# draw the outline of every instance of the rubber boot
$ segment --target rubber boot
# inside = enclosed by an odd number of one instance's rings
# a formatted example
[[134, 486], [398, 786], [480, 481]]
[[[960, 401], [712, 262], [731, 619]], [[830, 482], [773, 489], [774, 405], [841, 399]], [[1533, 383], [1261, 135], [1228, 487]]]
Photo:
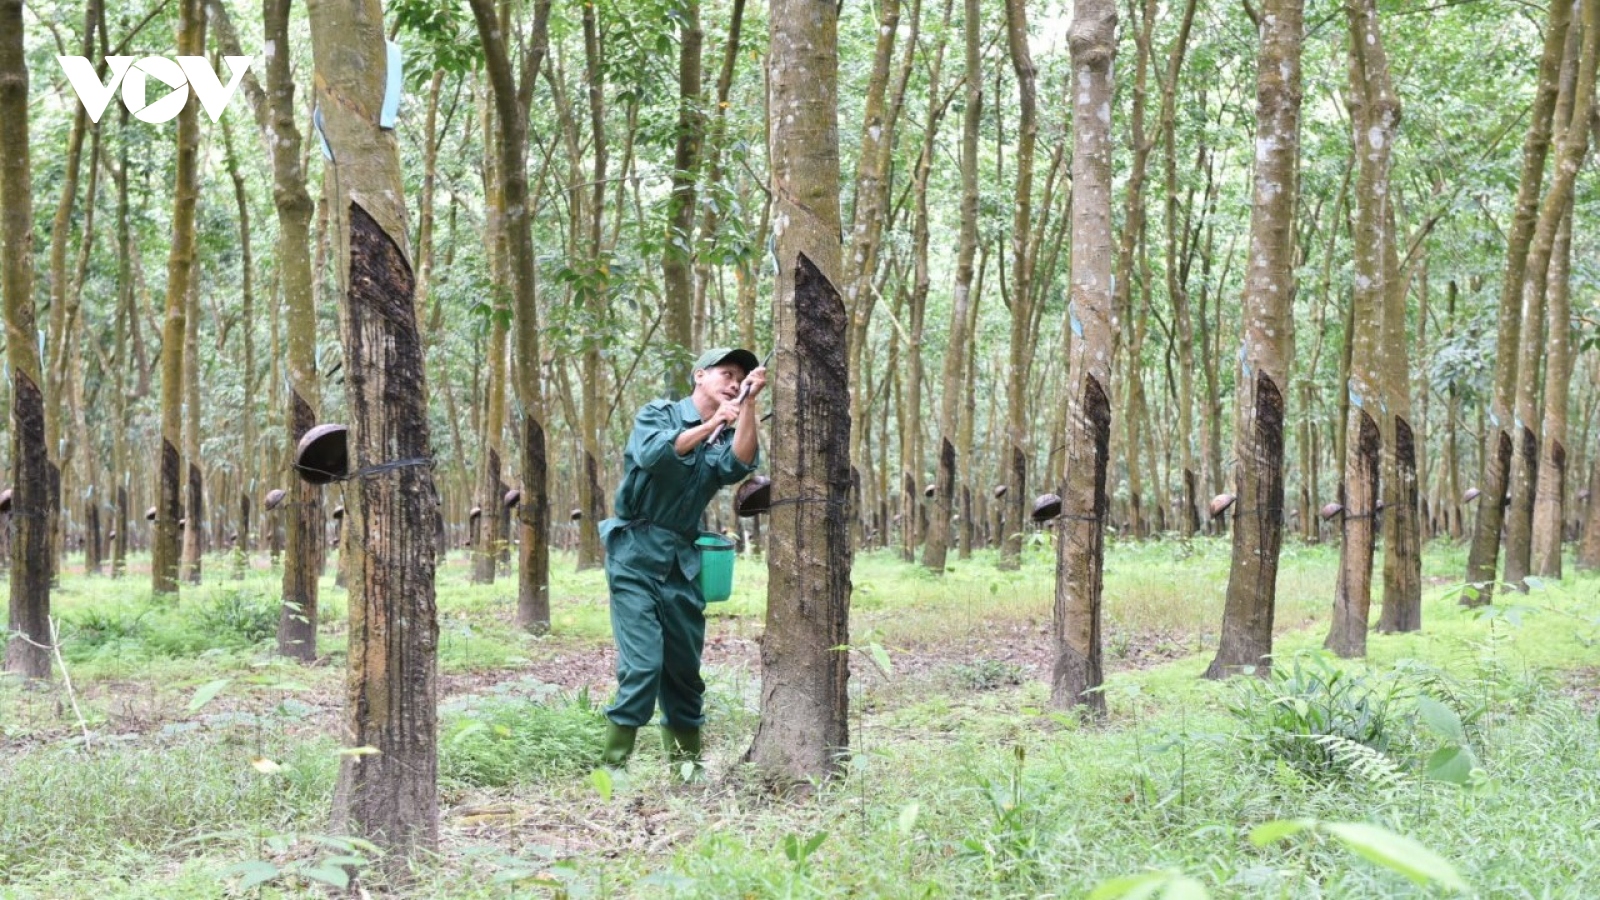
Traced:
[[[664, 750], [674, 771], [682, 775], [686, 781], [697, 782], [704, 779], [705, 771], [702, 762], [702, 748], [701, 729], [697, 728], [661, 725]], [[686, 770], [682, 767], [686, 764], [692, 767]]]
[[621, 725], [608, 720], [602, 761], [607, 768], [622, 768], [634, 749], [637, 733], [637, 727]]

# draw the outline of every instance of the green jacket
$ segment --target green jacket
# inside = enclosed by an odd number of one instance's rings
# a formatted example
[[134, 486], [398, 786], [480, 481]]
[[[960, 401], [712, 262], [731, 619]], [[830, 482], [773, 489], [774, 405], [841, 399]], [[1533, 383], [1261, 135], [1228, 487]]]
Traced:
[[683, 457], [673, 449], [676, 438], [684, 430], [703, 421], [690, 396], [678, 401], [657, 400], [645, 405], [636, 418], [633, 432], [624, 451], [624, 476], [615, 496], [614, 517], [601, 523], [598, 530], [607, 550], [607, 567], [634, 568], [660, 580], [669, 577], [674, 562], [686, 580], [693, 581], [700, 571], [699, 553], [694, 546], [705, 509], [721, 487], [738, 483], [758, 467], [760, 454], [749, 465], [739, 460], [732, 451], [733, 426], [725, 427], [714, 443], [705, 442]]

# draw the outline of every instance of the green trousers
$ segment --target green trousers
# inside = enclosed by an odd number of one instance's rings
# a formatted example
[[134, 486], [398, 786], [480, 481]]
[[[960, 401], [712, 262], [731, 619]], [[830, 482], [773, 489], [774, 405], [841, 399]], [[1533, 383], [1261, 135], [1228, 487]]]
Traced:
[[703, 697], [705, 686], [699, 672], [705, 632], [704, 605], [697, 585], [684, 579], [675, 565], [664, 580], [646, 575], [634, 568], [607, 560], [612, 631], [618, 651], [617, 666], [618, 689], [614, 703], [604, 711], [610, 720], [619, 725], [638, 727], [648, 725], [658, 701], [665, 725], [677, 728], [700, 728], [703, 724]]

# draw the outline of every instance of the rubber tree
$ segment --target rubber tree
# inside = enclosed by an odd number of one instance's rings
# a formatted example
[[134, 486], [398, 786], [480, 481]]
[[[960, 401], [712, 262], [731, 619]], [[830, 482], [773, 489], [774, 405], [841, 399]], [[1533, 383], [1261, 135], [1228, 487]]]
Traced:
[[850, 418], [837, 413], [848, 405], [847, 313], [838, 284], [842, 274], [839, 147], [837, 127], [837, 6], [808, 0], [775, 0], [770, 12], [769, 135], [777, 264], [775, 291], [774, 427], [769, 449], [776, 496], [796, 500], [772, 508], [767, 545], [769, 596], [762, 652], [761, 719], [746, 758], [776, 780], [798, 787], [840, 773], [849, 744], [848, 713], [850, 570]]
[[[180, 503], [184, 355], [189, 287], [195, 261], [195, 211], [198, 194], [199, 104], [190, 101], [176, 117], [176, 154], [171, 231], [162, 335], [160, 404], [161, 434], [158, 449], [156, 515], [152, 549], [152, 591], [159, 596], [178, 593], [181, 507]], [[178, 46], [179, 55], [203, 56], [205, 21], [199, 0], [182, 0], [179, 7]]]
[[538, 290], [532, 235], [533, 204], [527, 180], [527, 130], [533, 91], [548, 50], [549, 0], [536, 1], [531, 32], [525, 43], [519, 73], [513, 69], [505, 37], [507, 30], [489, 0], [472, 0], [472, 9], [482, 44], [499, 131], [498, 144], [506, 204], [505, 228], [511, 263], [513, 320], [516, 351], [514, 378], [521, 423], [522, 500], [517, 508], [519, 536], [517, 625], [539, 634], [550, 627], [548, 539], [549, 505], [546, 478], [542, 385], [539, 377]]
[[1462, 605], [1490, 604], [1497, 572], [1514, 442], [1514, 404], [1519, 372], [1518, 351], [1521, 334], [1521, 305], [1529, 247], [1535, 229], [1566, 40], [1574, 4], [1554, 1], [1549, 6], [1536, 91], [1530, 114], [1512, 222], [1506, 236], [1506, 260], [1497, 315], [1497, 332], [1493, 389], [1488, 414], [1489, 432], [1485, 440], [1475, 519], [1465, 578], [1475, 589], [1462, 592]]
[[[290, 54], [276, 50], [289, 47], [290, 0], [262, 0], [266, 88], [248, 71], [241, 82], [254, 114], [263, 148], [272, 164], [273, 196], [278, 227], [274, 251], [287, 333], [284, 406], [284, 443], [280, 445], [284, 462], [306, 432], [316, 425], [322, 399], [316, 365], [316, 320], [310, 247], [313, 204], [307, 189], [305, 167], [302, 160], [303, 137], [298, 125], [302, 112], [296, 102]], [[319, 600], [318, 571], [321, 559], [322, 487], [293, 477], [281, 487], [289, 494], [274, 514], [283, 524], [283, 569], [277, 647], [280, 654], [304, 661], [315, 660]], [[239, 55], [239, 43], [222, 4], [212, 0], [209, 10], [225, 53]]]
[[[1566, 462], [1565, 426], [1569, 371], [1568, 351], [1569, 314], [1567, 257], [1570, 253], [1571, 234], [1567, 227], [1574, 199], [1575, 181], [1587, 158], [1594, 101], [1597, 47], [1600, 37], [1594, 0], [1582, 0], [1582, 41], [1568, 117], [1558, 107], [1556, 126], [1559, 134], [1550, 190], [1541, 204], [1524, 276], [1524, 308], [1548, 306], [1548, 341], [1535, 351], [1544, 357], [1548, 369], [1544, 389], [1542, 453], [1534, 474], [1535, 485], [1542, 489], [1544, 516], [1536, 521], [1533, 484], [1528, 487], [1529, 556], [1535, 543], [1542, 544], [1538, 573], [1559, 578], [1562, 522], [1561, 506]], [[1507, 580], [1511, 580], [1511, 552], [1508, 545]], [[1535, 292], [1545, 298], [1543, 303], [1533, 304]]]
[[1399, 125], [1400, 105], [1390, 83], [1375, 0], [1358, 0], [1348, 6], [1351, 138], [1356, 159], [1355, 279], [1352, 299], [1353, 325], [1347, 393], [1352, 407], [1346, 425], [1343, 491], [1343, 541], [1331, 625], [1325, 645], [1343, 658], [1365, 656], [1371, 595], [1379, 480], [1384, 389], [1381, 342], [1384, 306], [1390, 295], [1385, 242], [1393, 239], [1390, 182], [1392, 144]]
[[[1007, 360], [1005, 437], [1000, 445], [1002, 482], [1008, 487], [1003, 498], [996, 498], [1004, 510], [999, 563], [1001, 569], [1018, 569], [1021, 563], [1022, 528], [1029, 512], [1027, 466], [1030, 445], [1027, 415], [1029, 370], [1036, 336], [1033, 332], [1033, 278], [1036, 242], [1032, 241], [1033, 178], [1037, 137], [1037, 72], [1029, 55], [1016, 56], [1017, 43], [1008, 42], [1018, 92], [1015, 161], [1016, 171], [1010, 253], [1011, 276], [1010, 331]], [[1114, 29], [1115, 13], [1113, 0], [1111, 14]], [[1027, 50], [1025, 41], [1019, 49]]]
[[1232, 555], [1218, 653], [1204, 674], [1209, 678], [1223, 678], [1252, 667], [1260, 674], [1270, 670], [1277, 573], [1284, 526], [1284, 438], [1293, 353], [1293, 299], [1297, 290], [1295, 271], [1295, 220], [1302, 92], [1301, 63], [1304, 23], [1303, 0], [1268, 0], [1259, 19], [1256, 89], [1256, 156], [1253, 180], [1249, 248], [1243, 304], [1243, 344], [1240, 355], [1234, 441], [1235, 500]]
[[[969, 338], [968, 325], [976, 275], [974, 263], [978, 244], [978, 146], [982, 112], [981, 25], [981, 4], [976, 0], [964, 0], [964, 27], [965, 105], [963, 110], [960, 167], [961, 181], [960, 233], [951, 306], [949, 336], [942, 364], [938, 425], [939, 442], [935, 488], [929, 530], [924, 547], [923, 566], [936, 573], [943, 573], [952, 537], [952, 517], [956, 510], [955, 497], [958, 471], [957, 442], [965, 396], [964, 386]], [[1028, 54], [1024, 0], [1008, 0], [1006, 5], [1008, 42], [1022, 42], [1021, 53]], [[1013, 45], [1013, 55], [1020, 51]]]
[[384, 114], [387, 84], [400, 90], [400, 73], [389, 69], [380, 0], [314, 0], [309, 5], [316, 88], [314, 95], [325, 162], [325, 202], [331, 213], [330, 248], [340, 296], [340, 328], [346, 369], [350, 467], [342, 554], [349, 555], [349, 657], [342, 740], [352, 748], [371, 748], [343, 756], [334, 794], [334, 829], [367, 838], [394, 851], [388, 858], [391, 873], [402, 874], [410, 851], [435, 849], [438, 839], [437, 758], [437, 612], [435, 602], [435, 528], [438, 502], [428, 461], [431, 453], [422, 354], [415, 313], [415, 277], [407, 246], [407, 217], [397, 138]]
[[5, 653], [5, 670], [31, 679], [50, 675], [50, 539], [47, 519], [49, 455], [45, 438], [46, 418], [33, 298], [31, 152], [28, 128], [29, 78], [24, 45], [23, 0], [0, 0], [0, 288], [4, 298], [6, 333], [6, 361], [10, 376], [10, 419], [12, 506], [11, 519], [8, 632]]
[[1073, 250], [1069, 278], [1068, 326], [1072, 333], [1067, 386], [1066, 480], [1062, 488], [1053, 613], [1054, 663], [1051, 679], [1051, 704], [1058, 708], [1082, 707], [1095, 716], [1104, 716], [1101, 623], [1103, 608], [1104, 535], [1109, 504], [1107, 485], [1111, 425], [1112, 353], [1114, 318], [1111, 210], [1113, 65], [1116, 53], [1117, 10], [1114, 0], [1078, 0], [1068, 33], [1071, 61], [1069, 88], [1073, 131], [1071, 237]]

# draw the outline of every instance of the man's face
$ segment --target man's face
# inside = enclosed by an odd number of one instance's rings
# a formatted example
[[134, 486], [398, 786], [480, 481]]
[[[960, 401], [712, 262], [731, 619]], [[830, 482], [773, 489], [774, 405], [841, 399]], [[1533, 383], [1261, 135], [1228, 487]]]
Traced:
[[730, 362], [697, 371], [696, 378], [697, 389], [716, 401], [731, 401], [736, 400], [743, 381], [747, 373], [738, 365]]

